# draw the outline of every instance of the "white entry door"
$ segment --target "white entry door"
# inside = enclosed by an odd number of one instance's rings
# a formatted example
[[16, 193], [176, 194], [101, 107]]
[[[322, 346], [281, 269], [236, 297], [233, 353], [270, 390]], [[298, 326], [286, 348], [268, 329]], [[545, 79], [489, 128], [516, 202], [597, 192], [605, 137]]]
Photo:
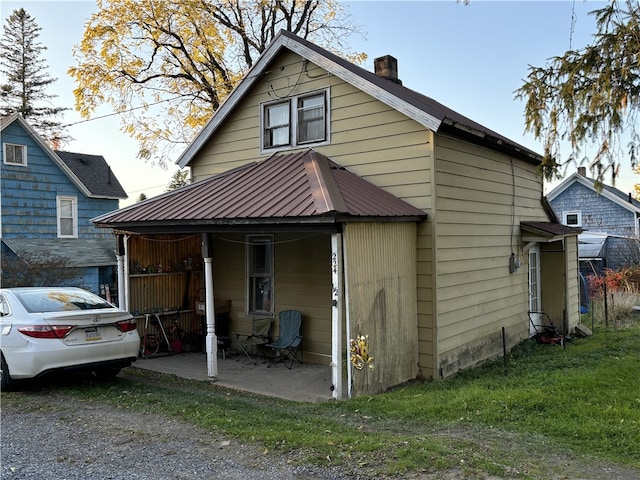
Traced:
[[[540, 293], [540, 263], [539, 265], [540, 252], [539, 245], [536, 245], [529, 250], [529, 312], [537, 312], [541, 310]], [[531, 320], [529, 326], [531, 336], [533, 336], [537, 333], [534, 325], [540, 325], [540, 315], [534, 314], [530, 314], [529, 316]]]

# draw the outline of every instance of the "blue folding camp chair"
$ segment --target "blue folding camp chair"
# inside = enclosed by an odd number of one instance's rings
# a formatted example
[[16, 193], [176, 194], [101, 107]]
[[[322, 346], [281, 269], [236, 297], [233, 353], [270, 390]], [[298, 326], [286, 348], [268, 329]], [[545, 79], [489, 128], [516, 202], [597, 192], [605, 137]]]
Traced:
[[[302, 316], [301, 312], [294, 310], [286, 310], [279, 313], [278, 317], [279, 327], [279, 336], [274, 342], [266, 344], [266, 347], [271, 348], [273, 353], [270, 360], [269, 365], [280, 362], [284, 363], [290, 370], [295, 360], [302, 364], [302, 337], [300, 334]], [[290, 359], [290, 363], [286, 362]]]

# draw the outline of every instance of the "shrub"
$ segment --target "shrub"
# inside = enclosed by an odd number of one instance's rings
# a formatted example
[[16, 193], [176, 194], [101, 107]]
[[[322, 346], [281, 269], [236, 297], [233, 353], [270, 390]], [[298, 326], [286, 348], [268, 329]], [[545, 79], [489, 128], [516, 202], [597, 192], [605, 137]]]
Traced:
[[[588, 276], [589, 293], [591, 301], [591, 312], [595, 322], [611, 324], [615, 326], [627, 325], [634, 320], [634, 312], [633, 307], [640, 304], [640, 290], [638, 280], [640, 276], [640, 271], [637, 267], [615, 271], [607, 268], [603, 276]], [[607, 296], [605, 309], [605, 285]]]

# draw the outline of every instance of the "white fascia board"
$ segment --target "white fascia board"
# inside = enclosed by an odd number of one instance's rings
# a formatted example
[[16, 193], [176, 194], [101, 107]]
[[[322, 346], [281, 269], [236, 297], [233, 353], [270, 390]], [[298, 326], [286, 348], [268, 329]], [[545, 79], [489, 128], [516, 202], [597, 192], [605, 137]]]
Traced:
[[279, 35], [267, 49], [248, 73], [222, 104], [209, 121], [175, 162], [181, 168], [185, 168], [204, 144], [227, 117], [264, 72], [267, 66], [280, 51], [283, 47], [288, 49], [320, 67], [344, 81], [352, 85], [435, 132], [439, 129], [441, 123], [439, 119], [389, 93], [364, 79], [360, 76], [340, 66], [323, 55], [283, 35]]
[[640, 214], [640, 209], [617, 195], [614, 194], [603, 188], [599, 193], [596, 189], [594, 181], [576, 173], [574, 173], [555, 188], [547, 195], [547, 198], [550, 202], [575, 182], [577, 182], [581, 184], [614, 203], [630, 211]]
[[435, 132], [439, 129], [441, 122], [439, 119], [404, 101], [382, 89], [358, 75], [328, 59], [328, 58], [289, 38], [283, 37], [285, 46], [294, 52], [339, 78], [407, 116], [429, 129]]
[[[574, 173], [569, 177], [562, 182], [547, 194], [546, 196], [549, 201], [551, 201], [554, 199], [571, 185], [577, 178], [579, 174]], [[585, 177], [579, 176], [583, 178]]]
[[181, 168], [185, 168], [210, 137], [234, 109], [241, 100], [262, 74], [267, 65], [280, 50], [282, 43], [283, 36], [279, 36], [273, 43], [264, 53], [220, 106], [208, 122], [182, 153], [175, 163]]

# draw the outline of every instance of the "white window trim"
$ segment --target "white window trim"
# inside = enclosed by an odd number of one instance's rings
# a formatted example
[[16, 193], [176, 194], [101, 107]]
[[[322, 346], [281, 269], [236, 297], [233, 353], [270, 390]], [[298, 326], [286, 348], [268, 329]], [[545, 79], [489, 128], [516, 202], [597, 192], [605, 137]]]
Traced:
[[[58, 238], [78, 238], [78, 204], [77, 197], [73, 196], [56, 196], [56, 206], [57, 228], [57, 234]], [[71, 201], [72, 206], [73, 226], [73, 235], [63, 235], [61, 231], [61, 202], [64, 200]]]
[[[282, 98], [267, 102], [260, 103], [260, 152], [263, 154], [270, 154], [276, 151], [285, 150], [291, 150], [303, 147], [328, 145], [330, 142], [331, 134], [330, 127], [331, 123], [330, 118], [331, 107], [330, 102], [330, 89], [328, 88], [303, 93], [298, 95], [294, 95], [286, 98]], [[306, 142], [298, 143], [298, 136], [297, 99], [311, 96], [323, 94], [325, 99], [325, 139], [317, 142]], [[289, 103], [290, 138], [288, 144], [269, 147], [264, 146], [265, 119], [264, 116], [266, 107], [285, 102]]]
[[[27, 145], [22, 144], [8, 143], [3, 143], [3, 160], [4, 164], [13, 166], [17, 166], [26, 167], [27, 165]], [[8, 158], [7, 153], [7, 146], [16, 147], [21, 147], [23, 150], [23, 163], [8, 162], [7, 159]]]
[[[246, 246], [245, 263], [246, 267], [245, 274], [246, 283], [245, 296], [246, 300], [245, 305], [246, 314], [249, 315], [258, 316], [262, 315], [264, 316], [273, 315], [274, 311], [274, 307], [275, 299], [274, 290], [275, 273], [274, 275], [275, 252], [274, 236], [269, 234], [254, 234], [245, 236]], [[251, 266], [252, 254], [251, 250], [253, 242], [252, 239], [268, 239], [268, 243], [271, 245], [270, 272], [271, 303], [268, 310], [251, 310]]]
[[[581, 211], [578, 211], [575, 210], [571, 211], [563, 211], [563, 224], [568, 226], [572, 226], [581, 227], [582, 225], [582, 220]], [[567, 217], [570, 215], [576, 215], [577, 217], [577, 223], [575, 224], [569, 225], [567, 222]]]

